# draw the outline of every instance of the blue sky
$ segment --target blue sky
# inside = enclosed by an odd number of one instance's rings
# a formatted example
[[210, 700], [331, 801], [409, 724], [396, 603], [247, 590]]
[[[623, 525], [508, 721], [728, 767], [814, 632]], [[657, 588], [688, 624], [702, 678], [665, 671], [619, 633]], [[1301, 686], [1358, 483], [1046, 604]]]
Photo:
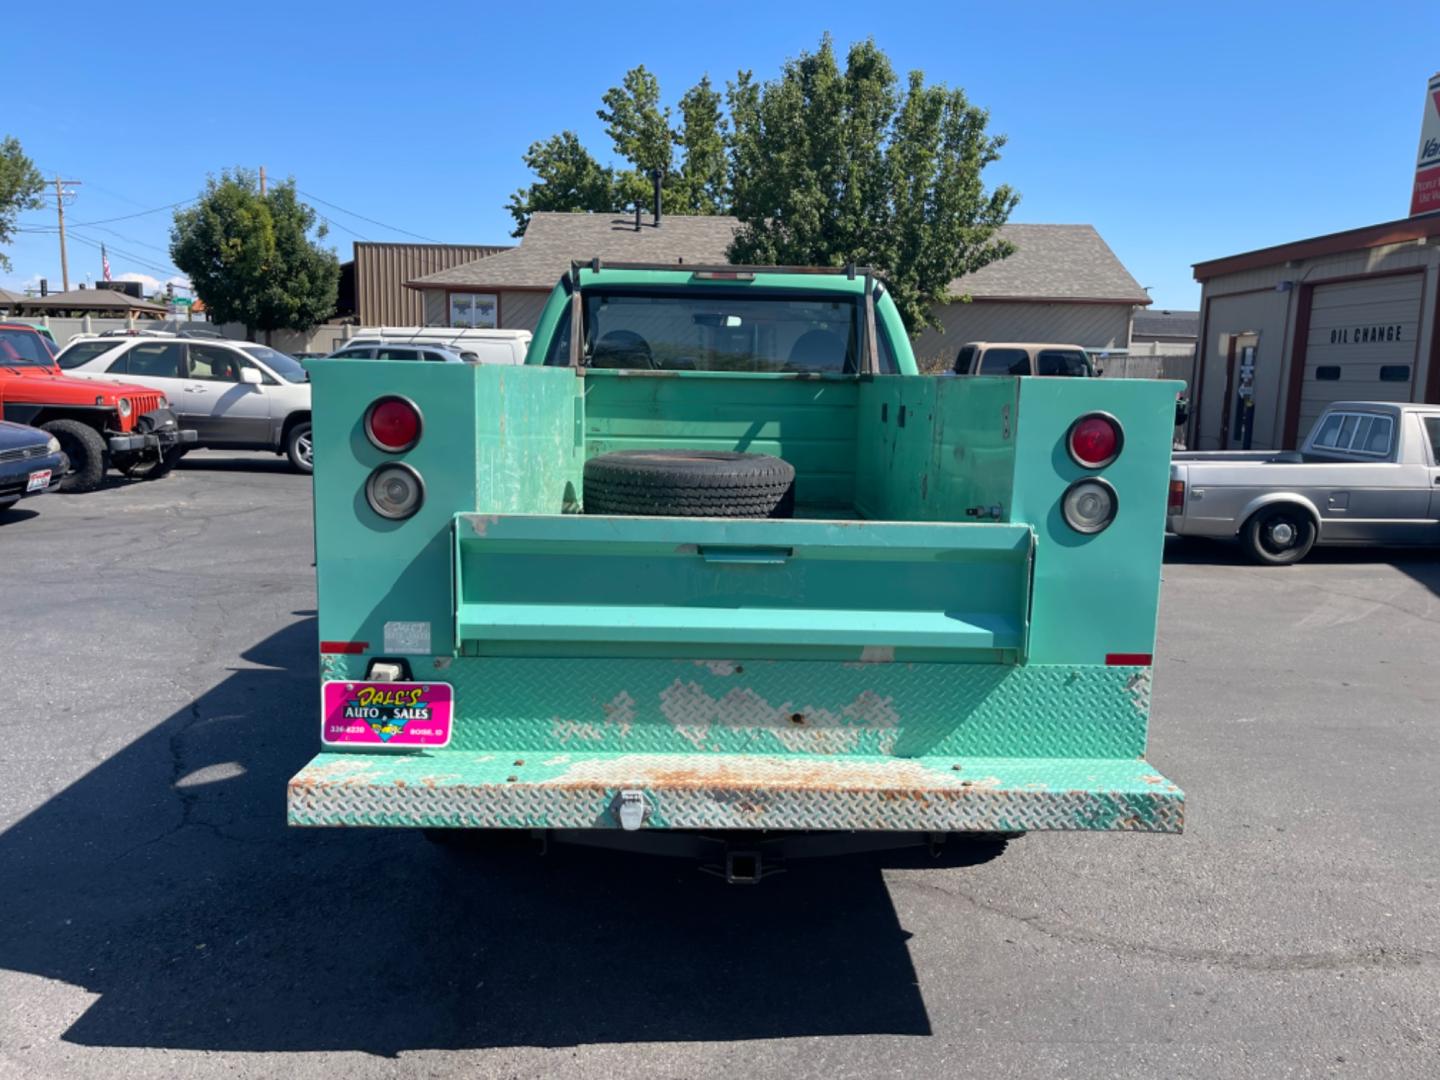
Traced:
[[[353, 239], [404, 240], [406, 232], [446, 242], [506, 242], [511, 225], [504, 202], [528, 178], [520, 156], [531, 141], [570, 127], [605, 161], [612, 155], [595, 114], [601, 93], [637, 63], [652, 69], [671, 103], [705, 72], [721, 84], [743, 66], [766, 78], [829, 30], [840, 46], [873, 35], [900, 72], [919, 67], [931, 81], [963, 87], [1010, 143], [986, 180], [1013, 184], [1023, 196], [1013, 221], [1094, 224], [1160, 307], [1194, 307], [1199, 295], [1188, 266], [1195, 261], [1406, 215], [1426, 77], [1440, 69], [1440, 9], [1432, 4], [974, 4], [778, 3], [566, 5], [312, 5], [297, 1], [233, 6], [236, 15], [208, 15], [205, 5], [129, 12], [117, 22], [114, 5], [70, 4], [61, 21], [46, 5], [22, 4], [6, 16], [6, 74], [0, 134], [14, 134], [43, 171], [83, 181], [68, 209], [71, 282], [100, 275], [99, 240], [108, 244], [113, 272], [167, 278], [169, 213], [141, 212], [194, 197], [212, 170], [264, 164], [272, 177], [293, 176], [333, 226], [328, 241], [347, 259]], [[52, 232], [25, 232], [7, 249], [14, 267], [0, 282], [13, 288], [43, 275], [59, 288], [59, 246]], [[53, 207], [22, 217], [26, 227], [54, 226]]]

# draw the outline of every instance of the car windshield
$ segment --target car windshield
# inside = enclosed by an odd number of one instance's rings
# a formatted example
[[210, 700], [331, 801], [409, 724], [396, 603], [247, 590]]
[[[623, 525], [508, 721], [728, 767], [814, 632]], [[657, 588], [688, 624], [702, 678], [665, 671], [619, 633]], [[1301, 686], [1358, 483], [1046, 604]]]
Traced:
[[52, 366], [54, 362], [40, 335], [34, 331], [0, 327], [0, 364], [11, 366], [42, 366], [48, 368]]
[[90, 360], [117, 347], [119, 343], [114, 339], [77, 341], [67, 346], [61, 353], [57, 361], [62, 369], [74, 369], [82, 366]]
[[302, 383], [308, 381], [308, 375], [303, 366], [292, 357], [266, 346], [255, 344], [241, 344], [241, 348], [250, 355], [260, 360], [276, 374], [286, 381], [292, 383]]
[[858, 307], [853, 298], [754, 294], [718, 290], [709, 293], [637, 294], [586, 292], [586, 363], [589, 367], [658, 370], [855, 373], [858, 369]]

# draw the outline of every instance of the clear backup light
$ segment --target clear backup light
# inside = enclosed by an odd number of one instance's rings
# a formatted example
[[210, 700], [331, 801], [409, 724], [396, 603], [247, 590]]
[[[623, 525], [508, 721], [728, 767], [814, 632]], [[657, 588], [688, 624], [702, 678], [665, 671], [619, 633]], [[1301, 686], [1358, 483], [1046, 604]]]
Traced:
[[1075, 482], [1068, 487], [1062, 497], [1061, 508], [1064, 519], [1071, 528], [1083, 534], [1096, 534], [1107, 528], [1115, 518], [1118, 508], [1118, 497], [1114, 488], [1105, 480], [1098, 478], [1087, 478]]
[[1123, 431], [1118, 421], [1108, 414], [1096, 412], [1082, 416], [1072, 424], [1067, 436], [1067, 448], [1072, 458], [1083, 467], [1090, 469], [1099, 469], [1111, 464], [1119, 455], [1123, 447]]
[[377, 448], [390, 453], [401, 453], [414, 447], [419, 441], [422, 429], [422, 420], [418, 408], [408, 399], [397, 396], [386, 396], [378, 399], [370, 405], [365, 414], [364, 429], [368, 438]]
[[424, 502], [424, 485], [419, 473], [409, 466], [398, 462], [378, 466], [369, 476], [365, 485], [366, 500], [372, 509], [380, 516], [390, 520], [404, 520], [414, 515]]

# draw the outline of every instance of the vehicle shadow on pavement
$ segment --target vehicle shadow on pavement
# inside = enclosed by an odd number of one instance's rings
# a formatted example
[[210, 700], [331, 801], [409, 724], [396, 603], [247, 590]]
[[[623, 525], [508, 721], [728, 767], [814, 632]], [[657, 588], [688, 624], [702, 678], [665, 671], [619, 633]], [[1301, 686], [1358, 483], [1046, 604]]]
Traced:
[[257, 453], [234, 456], [216, 456], [212, 453], [201, 456], [188, 454], [176, 464], [176, 471], [195, 472], [235, 472], [297, 474], [291, 467], [287, 458], [271, 454]]
[[402, 1050], [669, 1040], [723, 1040], [843, 1034], [930, 1034], [930, 1023], [878, 859], [813, 861], [752, 888], [726, 886], [683, 861], [575, 850], [498, 865], [465, 861], [403, 830], [294, 830], [285, 825], [285, 782], [317, 749], [314, 619], [301, 619], [244, 654], [247, 664], [0, 835], [0, 872], [7, 908], [0, 924], [0, 966], [79, 985], [99, 996], [62, 1036], [81, 1045], [256, 1051], [355, 1050], [390, 1056]]
[[1382, 564], [1392, 566], [1432, 592], [1440, 596], [1440, 549], [1418, 547], [1400, 548], [1331, 546], [1313, 548], [1301, 563], [1291, 566], [1263, 566], [1251, 561], [1237, 543], [1191, 537], [1168, 537], [1164, 549], [1164, 564], [1229, 565], [1249, 568], [1261, 573], [1282, 575], [1313, 566], [1330, 565], [1342, 566]]

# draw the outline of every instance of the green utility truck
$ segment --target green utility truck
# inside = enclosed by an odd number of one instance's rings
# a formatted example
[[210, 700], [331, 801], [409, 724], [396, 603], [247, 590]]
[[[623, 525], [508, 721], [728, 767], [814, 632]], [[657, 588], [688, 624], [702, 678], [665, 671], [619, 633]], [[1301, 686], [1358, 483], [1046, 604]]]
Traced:
[[900, 317], [881, 280], [863, 269], [604, 264], [576, 264], [547, 300], [524, 366], [410, 365], [335, 359], [312, 365], [322, 750], [288, 785], [292, 825], [419, 827], [436, 839], [531, 837], [718, 853], [731, 880], [758, 880], [777, 856], [1041, 830], [1181, 831], [1183, 793], [1144, 759], [1176, 384], [1161, 381], [919, 376]]

